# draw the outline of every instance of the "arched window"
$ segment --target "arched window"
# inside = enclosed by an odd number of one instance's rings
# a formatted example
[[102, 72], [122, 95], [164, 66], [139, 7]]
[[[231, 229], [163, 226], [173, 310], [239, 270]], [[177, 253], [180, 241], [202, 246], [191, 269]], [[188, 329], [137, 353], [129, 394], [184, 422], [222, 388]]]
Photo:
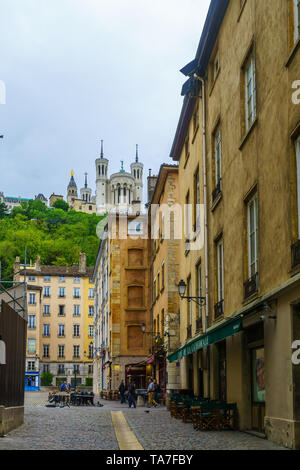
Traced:
[[136, 170], [134, 170], [134, 178], [136, 178]]
[[139, 179], [139, 168], [137, 171], [137, 179]]
[[119, 185], [118, 188], [118, 204], [120, 204], [121, 189]]

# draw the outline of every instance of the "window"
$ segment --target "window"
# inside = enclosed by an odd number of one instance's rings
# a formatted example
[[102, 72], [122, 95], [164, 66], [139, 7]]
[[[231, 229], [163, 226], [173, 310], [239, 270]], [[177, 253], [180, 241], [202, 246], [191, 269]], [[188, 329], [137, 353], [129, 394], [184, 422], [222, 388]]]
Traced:
[[194, 232], [195, 232], [199, 229], [200, 223], [200, 183], [199, 168], [198, 168], [194, 176], [194, 224], [195, 224], [194, 228]]
[[60, 287], [59, 290], [59, 297], [65, 297], [65, 288]]
[[214, 142], [215, 172], [215, 187], [221, 186], [220, 187], [220, 192], [221, 190], [222, 169], [221, 160], [222, 155], [221, 148], [221, 129], [220, 125], [219, 125], [216, 130], [214, 136]]
[[245, 68], [245, 107], [246, 127], [246, 131], [249, 130], [256, 117], [256, 80], [255, 59], [252, 53], [250, 57], [246, 63]]
[[[74, 364], [73, 367], [73, 373], [76, 374], [74, 373], [79, 374], [80, 372], [80, 368], [79, 364]], [[74, 357], [76, 357], [75, 355], [74, 353]], [[74, 348], [76, 347], [75, 345]]]
[[80, 288], [74, 288], [74, 297], [76, 298], [80, 298]]
[[49, 353], [50, 348], [49, 345], [43, 345], [43, 357], [45, 358], [49, 358], [50, 354]]
[[76, 282], [80, 282], [80, 277], [74, 277], [74, 280], [72, 281]]
[[191, 224], [190, 215], [190, 193], [188, 192], [185, 199], [185, 229], [186, 237], [189, 241], [190, 239], [190, 235], [191, 229], [190, 222]]
[[218, 303], [222, 302], [224, 299], [224, 265], [223, 258], [224, 254], [223, 245], [223, 239], [221, 239], [217, 244], [216, 248], [217, 250], [217, 299]]
[[220, 70], [219, 52], [218, 50], [217, 52], [214, 59], [213, 64], [213, 81], [215, 81], [217, 77]]
[[32, 293], [30, 293], [29, 296], [29, 304], [31, 305], [35, 305], [36, 303], [36, 294]]
[[93, 343], [90, 343], [89, 346], [89, 356], [87, 357], [92, 358], [93, 358]]
[[300, 0], [294, 0], [294, 39], [295, 43], [297, 42], [300, 37]]
[[35, 362], [33, 361], [28, 361], [27, 366], [27, 370], [30, 371], [35, 371]]
[[58, 327], [58, 336], [60, 337], [64, 337], [65, 335], [65, 325], [63, 324], [59, 324]]
[[159, 297], [160, 293], [160, 273], [158, 270], [157, 277], [157, 298]]
[[73, 348], [73, 357], [75, 358], [79, 358], [80, 356], [80, 346], [78, 345], [74, 345]]
[[51, 282], [51, 280], [50, 276], [44, 276], [44, 282]]
[[164, 290], [165, 284], [165, 264], [163, 261], [161, 268], [161, 283], [162, 285], [161, 289]]
[[90, 299], [94, 299], [94, 290], [95, 289], [91, 288], [89, 290], [89, 297]]
[[89, 314], [87, 314], [91, 317], [95, 316], [94, 315], [94, 306], [89, 306]]
[[43, 306], [43, 314], [46, 315], [50, 315], [50, 305], [46, 304]]
[[65, 282], [65, 276], [59, 276], [59, 281], [61, 282]]
[[28, 318], [28, 328], [31, 329], [35, 329], [36, 327], [36, 315], [29, 315]]
[[50, 369], [49, 364], [43, 364], [43, 372], [46, 373], [50, 372]]
[[258, 201], [257, 196], [254, 196], [249, 202], [247, 206], [247, 227], [248, 249], [248, 273], [249, 279], [253, 278], [258, 272]]
[[199, 103], [197, 103], [193, 116], [193, 133], [195, 134], [199, 126]]
[[156, 294], [157, 290], [156, 285], [156, 277], [153, 282], [153, 303], [157, 302], [156, 301]]
[[80, 326], [81, 325], [75, 324], [73, 326], [73, 336], [76, 337], [80, 337]]
[[74, 305], [73, 308], [73, 315], [76, 316], [80, 316], [80, 305]]
[[297, 178], [297, 192], [298, 210], [298, 238], [300, 241], [300, 136], [299, 136], [296, 142], [296, 158]]
[[[201, 263], [199, 263], [196, 268], [197, 287], [197, 297], [202, 297], [202, 272]], [[197, 330], [202, 328], [202, 308], [199, 304], [197, 309], [198, 317], [199, 321], [200, 319], [200, 323], [196, 326], [198, 326]]]
[[35, 276], [28, 276], [28, 280], [32, 282], [34, 282], [36, 280]]
[[36, 340], [34, 339], [28, 339], [28, 353], [31, 354], [36, 353]]
[[[90, 364], [88, 367], [88, 374], [91, 375], [93, 374], [93, 365]], [[90, 356], [88, 357], [92, 357], [94, 356]]]
[[190, 152], [190, 148], [189, 135], [186, 139], [184, 146], [185, 150], [185, 159], [187, 160], [189, 158]]
[[65, 372], [65, 365], [63, 364], [59, 364], [58, 367], [58, 374], [64, 374]]
[[48, 324], [44, 324], [43, 327], [43, 336], [45, 337], [49, 337], [50, 335], [50, 325]]
[[59, 310], [58, 315], [61, 316], [65, 316], [65, 306], [63, 305], [59, 305]]
[[[187, 317], [188, 326], [192, 325], [192, 302], [187, 299], [187, 305], [188, 319]], [[191, 297], [192, 295], [191, 278], [190, 276], [187, 281], [187, 297]]]
[[94, 334], [94, 327], [93, 325], [89, 325], [88, 330], [88, 334], [89, 338], [93, 338]]
[[50, 287], [44, 287], [44, 297], [50, 297]]
[[58, 348], [58, 356], [59, 358], [63, 358], [65, 357], [64, 352], [64, 350], [65, 346], [63, 345], [59, 345]]
[[164, 337], [165, 327], [165, 315], [164, 308], [161, 313], [161, 333], [162, 337]]

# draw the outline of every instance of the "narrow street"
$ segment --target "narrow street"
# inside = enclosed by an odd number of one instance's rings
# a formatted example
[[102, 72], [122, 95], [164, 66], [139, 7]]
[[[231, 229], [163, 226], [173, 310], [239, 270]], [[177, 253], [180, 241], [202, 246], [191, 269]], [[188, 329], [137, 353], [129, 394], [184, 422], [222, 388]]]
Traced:
[[[26, 392], [25, 397], [25, 420], [24, 425], [0, 439], [0, 450], [126, 450], [252, 450], [284, 450], [283, 448], [263, 439], [245, 433], [235, 432], [210, 432], [202, 433], [195, 431], [190, 423], [186, 424], [172, 418], [166, 408], [151, 409], [148, 413], [146, 408], [127, 409], [127, 405], [120, 406], [119, 402], [107, 402], [102, 400], [103, 407], [80, 407], [46, 408], [47, 392]], [[126, 440], [125, 447], [123, 439], [124, 435]], [[129, 437], [132, 430], [132, 438]]]

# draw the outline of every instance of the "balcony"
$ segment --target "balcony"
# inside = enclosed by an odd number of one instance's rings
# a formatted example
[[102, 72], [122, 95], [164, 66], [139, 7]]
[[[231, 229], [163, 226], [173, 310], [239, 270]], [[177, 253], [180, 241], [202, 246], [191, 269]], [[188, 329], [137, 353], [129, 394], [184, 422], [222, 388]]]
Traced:
[[196, 329], [197, 331], [201, 331], [203, 328], [203, 324], [202, 317], [198, 318], [196, 320]]
[[215, 321], [224, 315], [224, 300], [223, 300], [214, 305], [214, 315]]
[[218, 183], [212, 193], [212, 197], [213, 203], [214, 203], [222, 192], [222, 179], [220, 179]]
[[300, 240], [299, 240], [294, 244], [293, 244], [291, 248], [292, 250], [292, 268], [294, 268], [300, 265]]
[[244, 298], [246, 299], [258, 292], [258, 273], [257, 273], [249, 279], [245, 284], [244, 282]]
[[192, 336], [192, 325], [191, 325], [187, 327], [187, 339], [190, 339]]

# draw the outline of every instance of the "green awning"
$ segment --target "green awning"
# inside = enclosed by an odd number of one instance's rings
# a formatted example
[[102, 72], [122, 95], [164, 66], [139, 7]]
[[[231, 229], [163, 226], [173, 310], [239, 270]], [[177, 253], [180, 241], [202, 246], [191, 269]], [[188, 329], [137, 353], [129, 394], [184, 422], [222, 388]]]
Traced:
[[172, 363], [179, 360], [184, 357], [194, 353], [212, 344], [219, 342], [228, 337], [232, 336], [236, 334], [242, 330], [242, 318], [237, 318], [237, 319], [229, 321], [215, 328], [201, 336], [193, 340], [175, 352], [171, 354], [167, 357], [168, 361]]

